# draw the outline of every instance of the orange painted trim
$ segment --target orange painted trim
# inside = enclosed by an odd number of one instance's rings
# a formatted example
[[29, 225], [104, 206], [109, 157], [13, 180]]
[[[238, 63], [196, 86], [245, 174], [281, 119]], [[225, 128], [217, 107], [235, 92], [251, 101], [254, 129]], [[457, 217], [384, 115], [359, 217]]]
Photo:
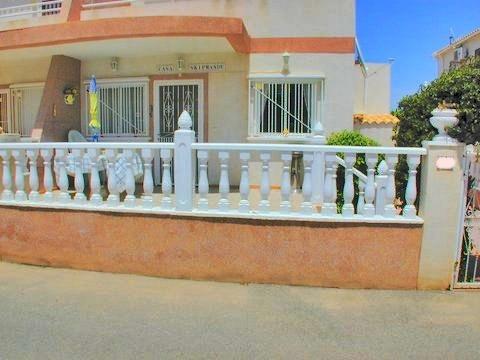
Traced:
[[[181, 78], [178, 74], [173, 74], [155, 75], [149, 76], [149, 98], [150, 104], [152, 108], [155, 106], [154, 91], [154, 81], [159, 80], [203, 80], [203, 103], [204, 107], [203, 111], [204, 117], [204, 137], [203, 141], [208, 143], [208, 73], [196, 73], [194, 74], [182, 74]], [[154, 139], [155, 134], [153, 134], [154, 128], [154, 117], [152, 112], [150, 119], [150, 126], [152, 139]]]
[[90, 41], [167, 36], [215, 37], [226, 38], [230, 43], [234, 50], [240, 53], [281, 53], [287, 51], [293, 53], [355, 53], [355, 39], [351, 37], [280, 38], [250, 38], [242, 20], [237, 18], [215, 17], [169, 16], [156, 16], [121, 18], [80, 21], [81, 4], [79, 0], [74, 0], [69, 13], [68, 22], [64, 23], [0, 32], [0, 50], [35, 47]]
[[124, 18], [78, 21], [21, 29], [10, 31], [0, 32], [0, 50], [53, 45], [89, 41], [125, 38], [136, 38], [162, 36], [191, 36], [214, 37], [225, 37], [229, 35], [241, 35], [244, 30], [242, 19], [232, 18], [200, 17], [153, 16], [149, 17]]
[[68, 22], [73, 21], [79, 21], [81, 17], [82, 5], [83, 0], [72, 0], [71, 3], [67, 19]]
[[337, 53], [342, 54], [355, 52], [355, 39], [352, 37], [318, 37], [314, 38], [252, 38], [250, 41], [250, 53], [279, 53], [283, 52], [300, 53]]

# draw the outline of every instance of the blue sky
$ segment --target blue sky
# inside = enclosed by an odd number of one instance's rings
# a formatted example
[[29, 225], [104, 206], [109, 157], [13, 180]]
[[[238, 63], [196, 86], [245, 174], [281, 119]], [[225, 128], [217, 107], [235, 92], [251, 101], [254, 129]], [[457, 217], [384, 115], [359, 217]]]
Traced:
[[480, 27], [480, 0], [357, 0], [357, 35], [366, 62], [387, 62], [389, 58], [396, 58], [392, 70], [392, 108], [396, 107], [398, 102], [403, 96], [416, 92], [421, 84], [435, 78], [437, 73], [436, 63], [432, 55], [437, 50], [448, 44], [451, 27], [456, 37], [460, 37], [473, 30]]

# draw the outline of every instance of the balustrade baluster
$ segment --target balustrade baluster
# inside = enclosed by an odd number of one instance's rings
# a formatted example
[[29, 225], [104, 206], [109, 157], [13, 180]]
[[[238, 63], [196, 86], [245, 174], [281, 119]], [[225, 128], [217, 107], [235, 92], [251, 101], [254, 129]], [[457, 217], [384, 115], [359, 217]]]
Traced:
[[125, 207], [129, 207], [130, 208], [135, 207], [136, 198], [135, 197], [135, 180], [133, 172], [133, 156], [134, 152], [130, 149], [125, 149], [123, 152], [124, 157], [125, 155], [126, 163], [125, 186], [127, 195], [126, 195], [124, 203]]
[[65, 203], [70, 202], [71, 198], [68, 192], [69, 184], [67, 172], [66, 167], [66, 157], [68, 152], [67, 149], [55, 149], [55, 159], [56, 161], [58, 174], [57, 175], [58, 186], [60, 191], [58, 198], [58, 202]]
[[303, 201], [301, 205], [301, 209], [302, 213], [307, 214], [312, 214], [313, 211], [311, 199], [312, 199], [312, 167], [313, 157], [314, 157], [313, 153], [303, 153], [304, 171], [304, 177], [303, 181], [302, 188]]
[[365, 184], [360, 178], [358, 184], [359, 194], [357, 202], [357, 214], [362, 215], [364, 214], [365, 198]]
[[230, 194], [229, 173], [229, 152], [224, 151], [220, 151], [218, 156], [220, 161], [220, 178], [219, 185], [220, 199], [218, 203], [218, 207], [220, 211], [229, 211], [230, 207], [229, 192]]
[[162, 209], [172, 209], [172, 201], [171, 197], [172, 193], [171, 165], [172, 157], [172, 153], [170, 149], [161, 149], [161, 157], [163, 166], [162, 179], [162, 192], [163, 196], [162, 201]]
[[249, 161], [251, 157], [250, 152], [241, 152], [239, 156], [241, 161], [241, 168], [240, 191], [240, 195], [241, 199], [239, 203], [239, 212], [246, 213], [250, 211], [250, 206], [249, 197], [250, 191], [249, 168]]
[[4, 201], [10, 201], [14, 199], [12, 188], [12, 178], [10, 170], [10, 160], [11, 152], [8, 150], [0, 150], [0, 156], [2, 159], [3, 169], [3, 173], [2, 186], [3, 184], [2, 199]]
[[115, 167], [117, 155], [116, 149], [106, 149], [106, 155], [108, 163], [108, 169], [107, 176], [108, 178], [107, 183], [109, 194], [107, 200], [108, 206], [115, 207], [119, 205], [119, 194], [117, 180], [115, 171]]
[[391, 155], [386, 155], [386, 163], [388, 167], [388, 177], [386, 187], [386, 197], [385, 195], [386, 202], [384, 215], [390, 218], [395, 217], [397, 214], [395, 203], [396, 197], [395, 174], [395, 168], [398, 161], [398, 155], [394, 154], [389, 154]]
[[356, 161], [356, 154], [352, 153], [345, 153], [344, 159], [345, 163], [345, 179], [343, 192], [343, 196], [344, 204], [342, 208], [342, 212], [343, 216], [350, 217], [354, 216], [354, 207], [353, 203], [354, 193], [353, 170], [353, 167]]
[[198, 188], [199, 196], [198, 205], [198, 209], [204, 211], [208, 211], [209, 207], [208, 195], [209, 191], [208, 168], [208, 155], [209, 157], [208, 151], [199, 150], [197, 155], [199, 163], [199, 177]]
[[388, 180], [388, 166], [383, 159], [379, 164], [377, 168], [377, 173], [378, 173], [375, 177], [376, 190], [375, 201], [375, 214], [383, 216], [385, 212], [386, 196], [386, 191]]
[[153, 208], [153, 196], [154, 186], [152, 170], [153, 153], [153, 149], [142, 149], [141, 152], [144, 163], [144, 174], [143, 187], [144, 193], [142, 196], [142, 203], [144, 208]]
[[281, 212], [287, 214], [291, 212], [291, 170], [292, 152], [281, 153], [281, 159], [283, 163], [282, 171], [281, 192], [282, 202], [281, 200], [280, 208]]
[[40, 153], [43, 159], [44, 169], [44, 178], [43, 180], [44, 184], [45, 192], [42, 199], [46, 202], [53, 202], [53, 178], [51, 162], [53, 154], [53, 149], [42, 149]]
[[30, 170], [29, 180], [30, 192], [28, 196], [29, 200], [33, 202], [39, 202], [39, 181], [37, 165], [38, 154], [38, 150], [33, 149], [29, 149], [27, 152], [27, 156], [29, 160], [29, 164]]
[[420, 155], [407, 155], [407, 162], [409, 169], [409, 173], [408, 180], [405, 197], [407, 205], [405, 207], [403, 211], [403, 215], [407, 218], [411, 219], [416, 217], [417, 213], [417, 210], [415, 206], [415, 202], [417, 197], [417, 169], [420, 163]]
[[74, 197], [74, 202], [78, 204], [84, 204], [86, 201], [86, 196], [84, 193], [85, 188], [84, 179], [84, 149], [72, 149], [72, 153], [74, 157], [75, 169], [75, 177], [74, 182], [76, 193]]
[[269, 170], [270, 172], [269, 165], [271, 158], [271, 154], [263, 151], [260, 155], [260, 159], [262, 162], [262, 171], [260, 188], [261, 200], [259, 204], [259, 211], [264, 212], [270, 212], [270, 204], [269, 197], [271, 189], [270, 185]]
[[90, 202], [94, 205], [100, 205], [102, 202], [102, 196], [100, 195], [100, 191], [101, 187], [99, 175], [98, 163], [99, 149], [89, 149], [87, 150], [90, 163]]
[[367, 174], [367, 181], [365, 189], [365, 204], [363, 212], [365, 217], [373, 217], [375, 214], [375, 208], [373, 203], [375, 198], [375, 167], [378, 160], [378, 154], [366, 154], [366, 162], [368, 167]]
[[12, 151], [12, 155], [14, 159], [15, 169], [15, 187], [16, 189], [14, 197], [16, 201], [27, 201], [27, 196], [25, 192], [25, 183], [24, 179], [25, 165], [25, 151], [16, 149]]
[[335, 175], [337, 170], [336, 153], [326, 153], [325, 158], [325, 164], [326, 168], [325, 172], [324, 193], [324, 202], [322, 206], [322, 215], [331, 216], [337, 214], [337, 207], [336, 203], [337, 191], [336, 186]]

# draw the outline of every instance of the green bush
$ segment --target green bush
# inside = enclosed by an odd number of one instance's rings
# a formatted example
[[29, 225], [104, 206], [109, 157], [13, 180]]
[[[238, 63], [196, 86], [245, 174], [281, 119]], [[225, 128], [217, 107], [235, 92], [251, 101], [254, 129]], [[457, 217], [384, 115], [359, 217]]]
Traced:
[[[336, 133], [332, 133], [327, 140], [327, 145], [346, 146], [364, 146], [368, 147], [375, 146], [381, 146], [378, 142], [358, 132], [349, 130], [343, 130]], [[344, 168], [340, 166], [337, 173], [337, 207], [340, 211], [344, 202], [343, 198], [344, 178]], [[358, 154], [354, 167], [366, 175], [367, 172], [367, 167], [365, 159], [365, 154]], [[354, 175], [354, 185], [355, 193], [353, 202], [356, 206], [358, 199], [358, 178]], [[343, 158], [343, 154], [339, 154], [337, 155]], [[379, 161], [383, 159], [382, 157]]]

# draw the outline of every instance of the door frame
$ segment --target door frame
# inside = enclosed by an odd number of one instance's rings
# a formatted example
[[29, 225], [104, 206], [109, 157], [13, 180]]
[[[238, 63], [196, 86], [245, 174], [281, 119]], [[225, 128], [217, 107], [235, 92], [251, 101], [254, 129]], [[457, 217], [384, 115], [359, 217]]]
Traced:
[[[170, 78], [154, 79], [152, 84], [153, 90], [152, 92], [153, 96], [152, 100], [153, 112], [153, 142], [159, 142], [160, 119], [159, 106], [159, 86], [192, 85], [198, 85], [198, 99], [199, 103], [198, 110], [198, 134], [196, 134], [199, 142], [203, 142], [205, 140], [206, 128], [206, 123], [205, 116], [207, 103], [205, 94], [206, 94], [205, 88], [208, 84], [204, 76], [199, 76], [195, 78]], [[160, 186], [161, 180], [161, 163], [160, 154], [158, 151], [154, 158], [154, 174], [156, 184]]]

